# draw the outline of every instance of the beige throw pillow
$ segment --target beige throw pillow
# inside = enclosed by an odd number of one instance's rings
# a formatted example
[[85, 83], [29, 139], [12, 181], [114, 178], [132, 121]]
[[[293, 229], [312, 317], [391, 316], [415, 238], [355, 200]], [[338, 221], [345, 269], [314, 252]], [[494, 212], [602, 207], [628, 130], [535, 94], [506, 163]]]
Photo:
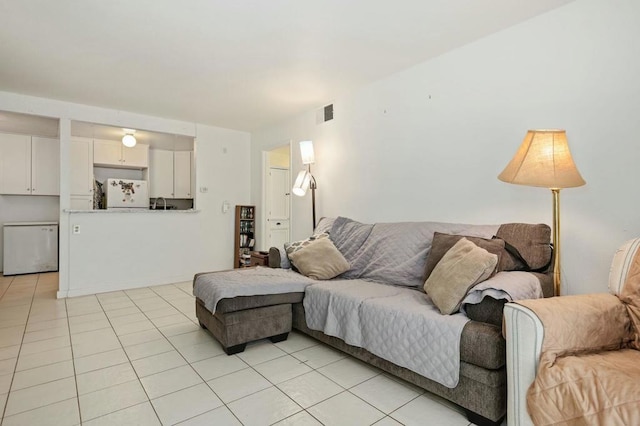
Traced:
[[496, 267], [498, 256], [490, 253], [486, 250], [477, 246], [466, 238], [462, 238], [446, 253], [438, 263], [425, 283], [424, 289], [442, 314], [451, 314], [458, 311], [461, 303], [470, 288], [476, 284], [489, 278]]
[[325, 280], [333, 278], [349, 270], [350, 266], [348, 262], [335, 246], [329, 238], [321, 238], [309, 242], [305, 246], [290, 254], [289, 258], [294, 266], [298, 269], [300, 273], [310, 278], [321, 280]]

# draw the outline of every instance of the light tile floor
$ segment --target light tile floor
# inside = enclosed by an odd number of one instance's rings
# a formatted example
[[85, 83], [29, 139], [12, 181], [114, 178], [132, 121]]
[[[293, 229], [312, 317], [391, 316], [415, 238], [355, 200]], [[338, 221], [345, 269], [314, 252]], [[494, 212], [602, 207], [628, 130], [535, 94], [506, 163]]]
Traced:
[[227, 356], [209, 333], [198, 326], [189, 282], [57, 300], [57, 273], [0, 277], [0, 409], [2, 425], [211, 425], [452, 425], [469, 426], [459, 408], [414, 386], [379, 371], [300, 333], [292, 332], [287, 341], [274, 344], [267, 340], [251, 343], [242, 354]]

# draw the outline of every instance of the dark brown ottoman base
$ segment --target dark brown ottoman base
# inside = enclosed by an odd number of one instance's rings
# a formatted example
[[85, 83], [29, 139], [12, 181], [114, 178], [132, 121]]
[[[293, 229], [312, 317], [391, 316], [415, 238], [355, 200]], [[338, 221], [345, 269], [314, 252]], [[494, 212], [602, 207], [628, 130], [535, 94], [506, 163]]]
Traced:
[[200, 299], [196, 299], [196, 315], [202, 327], [207, 329], [221, 344], [228, 355], [244, 351], [246, 343], [265, 338], [269, 338], [275, 343], [286, 339], [292, 327], [292, 309], [290, 303], [259, 307], [229, 312], [222, 312], [218, 311], [213, 315], [205, 308], [204, 304]]

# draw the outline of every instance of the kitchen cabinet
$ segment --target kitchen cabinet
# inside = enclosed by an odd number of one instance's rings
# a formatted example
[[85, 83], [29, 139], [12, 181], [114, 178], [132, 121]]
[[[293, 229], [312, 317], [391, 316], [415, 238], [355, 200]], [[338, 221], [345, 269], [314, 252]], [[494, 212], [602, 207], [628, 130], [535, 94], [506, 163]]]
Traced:
[[149, 145], [137, 143], [135, 147], [126, 147], [119, 141], [94, 139], [93, 144], [93, 162], [95, 166], [118, 168], [123, 168], [140, 169], [147, 168], [149, 164]]
[[191, 190], [191, 151], [176, 151], [174, 154], [174, 198], [193, 198]]
[[59, 183], [60, 145], [57, 139], [46, 138], [24, 135], [0, 134], [0, 194], [25, 195], [59, 195]]
[[149, 192], [151, 198], [163, 197], [166, 198], [173, 198], [174, 188], [174, 172], [173, 174], [174, 158], [173, 151], [152, 149], [154, 150], [150, 150], [149, 159]]
[[70, 150], [70, 192], [72, 196], [93, 196], [93, 140], [87, 138], [73, 137], [71, 141]]
[[93, 196], [78, 196], [70, 195], [70, 210], [93, 210]]
[[193, 198], [192, 191], [192, 151], [180, 151], [158, 150], [150, 150], [149, 173], [150, 197], [155, 198], [160, 197], [176, 199], [189, 199]]

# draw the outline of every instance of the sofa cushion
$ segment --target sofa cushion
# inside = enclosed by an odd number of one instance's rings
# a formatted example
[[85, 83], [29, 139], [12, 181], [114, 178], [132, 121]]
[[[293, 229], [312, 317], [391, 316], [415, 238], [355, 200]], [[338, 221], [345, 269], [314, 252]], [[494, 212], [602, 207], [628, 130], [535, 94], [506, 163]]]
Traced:
[[465, 238], [480, 247], [498, 256], [498, 263], [494, 272], [499, 272], [503, 270], [501, 260], [504, 256], [505, 248], [504, 240], [498, 239], [486, 239], [477, 237], [458, 235], [447, 234], [435, 232], [433, 237], [431, 249], [427, 257], [425, 275], [425, 280], [429, 277], [437, 264], [442, 258], [460, 239]]
[[[531, 270], [536, 270], [544, 267], [550, 263], [552, 251], [550, 244], [551, 234], [551, 228], [545, 224], [510, 223], [501, 225], [496, 234], [497, 237], [504, 240], [511, 245], [516, 248]], [[513, 256], [509, 255], [502, 261], [504, 270], [527, 270], [526, 265]]]
[[333, 224], [335, 220], [335, 218], [325, 217], [321, 217], [318, 222], [314, 230], [313, 234], [315, 235], [323, 233], [329, 233]]
[[219, 301], [216, 307], [216, 313], [226, 313], [261, 307], [284, 304], [289, 304], [301, 302], [303, 300], [304, 292], [290, 292], [288, 293], [283, 293], [262, 295], [246, 296], [238, 296], [231, 298], [226, 298]]
[[338, 217], [333, 223], [330, 232], [332, 240], [336, 246], [345, 257], [346, 259], [350, 260], [355, 257], [362, 248], [373, 230], [374, 225], [361, 223], [354, 220], [342, 217]]
[[489, 239], [498, 231], [499, 225], [477, 225], [425, 222], [377, 223], [373, 225], [361, 224], [347, 218], [339, 217], [335, 220], [330, 233], [331, 239], [350, 264], [351, 269], [339, 277], [344, 279], [361, 278], [395, 285], [422, 288], [425, 281], [424, 275], [426, 258], [435, 232], [475, 236]]
[[321, 280], [325, 280], [333, 278], [341, 274], [349, 269], [349, 264], [346, 260], [334, 245], [329, 238], [320, 238], [310, 242], [303, 247], [290, 254], [290, 260], [302, 274], [310, 278]]
[[425, 282], [424, 289], [442, 314], [451, 314], [458, 311], [461, 303], [470, 288], [474, 285], [487, 279], [495, 269], [499, 257], [478, 246], [463, 237], [448, 251], [438, 263], [430, 276]]

